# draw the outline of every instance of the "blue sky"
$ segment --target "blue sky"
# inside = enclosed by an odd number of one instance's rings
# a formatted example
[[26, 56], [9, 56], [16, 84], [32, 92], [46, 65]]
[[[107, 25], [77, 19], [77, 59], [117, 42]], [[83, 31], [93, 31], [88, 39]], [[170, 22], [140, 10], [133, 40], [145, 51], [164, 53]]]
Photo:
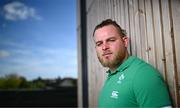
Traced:
[[12, 73], [17, 73], [17, 74], [25, 77], [30, 80], [39, 77], [45, 78], [70, 77], [77, 78], [77, 60], [76, 21], [76, 0], [0, 0], [0, 77]]

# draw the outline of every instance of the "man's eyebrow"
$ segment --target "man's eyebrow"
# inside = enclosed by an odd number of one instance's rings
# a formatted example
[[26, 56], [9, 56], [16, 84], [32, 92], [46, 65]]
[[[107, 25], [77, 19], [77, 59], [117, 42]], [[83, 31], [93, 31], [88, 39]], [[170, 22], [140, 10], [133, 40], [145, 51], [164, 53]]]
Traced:
[[110, 37], [107, 39], [117, 38], [114, 36]]
[[[112, 37], [108, 37], [106, 40], [112, 39], [116, 39], [116, 37], [114, 36], [110, 36]], [[99, 41], [95, 41], [95, 43], [103, 41], [101, 40], [97, 40]]]
[[94, 42], [97, 43], [95, 44], [102, 42], [100, 39], [99, 41]]
[[113, 36], [108, 38], [105, 40], [113, 39], [117, 39], [115, 38], [117, 37]]

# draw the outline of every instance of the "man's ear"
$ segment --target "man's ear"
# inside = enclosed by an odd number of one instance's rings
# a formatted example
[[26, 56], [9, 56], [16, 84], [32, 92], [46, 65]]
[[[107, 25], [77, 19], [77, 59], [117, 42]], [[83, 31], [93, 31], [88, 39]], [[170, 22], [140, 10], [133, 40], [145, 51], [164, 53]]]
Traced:
[[124, 43], [125, 47], [128, 47], [129, 40], [130, 39], [126, 36], [122, 38]]

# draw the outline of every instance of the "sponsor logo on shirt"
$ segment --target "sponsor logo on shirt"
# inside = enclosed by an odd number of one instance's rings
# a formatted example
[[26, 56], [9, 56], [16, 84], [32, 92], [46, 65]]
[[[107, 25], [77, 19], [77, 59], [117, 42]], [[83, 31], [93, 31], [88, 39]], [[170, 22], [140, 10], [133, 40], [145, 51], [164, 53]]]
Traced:
[[116, 91], [112, 91], [111, 98], [113, 98], [117, 99], [118, 97], [118, 93], [120, 92]]
[[124, 73], [123, 75], [122, 73], [119, 77], [118, 81], [116, 82], [120, 84], [123, 82], [121, 81], [125, 79]]

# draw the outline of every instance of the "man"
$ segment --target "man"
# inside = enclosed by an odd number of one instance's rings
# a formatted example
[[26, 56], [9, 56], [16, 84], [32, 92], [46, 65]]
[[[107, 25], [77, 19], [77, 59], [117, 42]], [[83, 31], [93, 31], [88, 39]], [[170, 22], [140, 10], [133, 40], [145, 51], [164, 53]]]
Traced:
[[144, 61], [134, 56], [129, 56], [128, 49], [127, 51], [128, 43], [128, 38], [126, 35], [125, 31], [121, 29], [121, 28], [116, 22], [111, 20], [112, 19], [107, 19], [96, 26], [93, 34], [96, 46], [96, 48], [97, 56], [102, 65], [109, 68], [108, 73], [107, 71], [108, 75], [106, 81], [100, 93], [99, 98], [98, 106], [101, 107], [157, 107], [172, 107], [169, 94], [165, 83], [159, 72], [149, 64], [148, 64]]

